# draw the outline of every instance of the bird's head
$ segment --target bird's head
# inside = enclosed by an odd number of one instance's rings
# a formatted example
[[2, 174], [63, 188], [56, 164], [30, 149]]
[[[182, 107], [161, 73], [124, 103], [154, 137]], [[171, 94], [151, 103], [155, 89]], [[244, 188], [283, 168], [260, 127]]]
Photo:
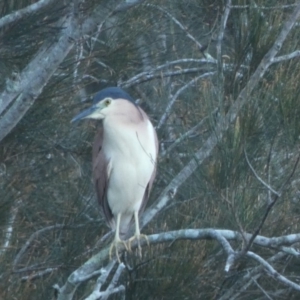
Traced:
[[84, 119], [96, 119], [100, 120], [105, 118], [105, 117], [109, 112], [113, 110], [114, 104], [115, 101], [111, 98], [108, 97], [93, 105], [87, 109], [83, 111], [73, 118], [71, 122], [75, 122]]
[[126, 106], [128, 106], [128, 101], [135, 105], [132, 97], [120, 88], [116, 87], [110, 87], [102, 90], [95, 95], [93, 101], [93, 105], [89, 108], [83, 111], [73, 118], [71, 122], [75, 122], [84, 119], [96, 119], [100, 120], [111, 114], [117, 114], [122, 111], [126, 110]]

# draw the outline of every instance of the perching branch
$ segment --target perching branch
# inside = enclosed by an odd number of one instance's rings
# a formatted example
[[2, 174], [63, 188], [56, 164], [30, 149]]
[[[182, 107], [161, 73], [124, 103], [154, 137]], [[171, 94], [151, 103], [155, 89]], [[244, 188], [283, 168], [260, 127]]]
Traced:
[[[205, 229], [184, 229], [176, 231], [171, 231], [158, 234], [149, 235], [147, 241], [143, 238], [140, 242], [140, 246], [145, 246], [153, 244], [166, 243], [173, 242], [179, 240], [216, 240], [225, 252], [227, 256], [227, 261], [224, 268], [227, 272], [232, 265], [238, 252], [234, 251], [228, 241], [243, 241], [243, 237], [240, 232], [235, 231], [209, 228]], [[59, 288], [59, 295], [58, 300], [70, 300], [79, 284], [98, 274], [104, 261], [109, 258], [109, 246], [108, 246], [92, 257], [83, 265], [72, 273], [63, 287]], [[263, 236], [256, 236], [253, 242], [255, 245], [271, 249], [284, 250], [280, 246], [286, 245], [289, 246], [300, 241], [300, 234], [293, 234], [285, 236], [268, 238]], [[289, 252], [289, 254], [293, 252], [296, 257], [300, 257], [300, 252], [292, 247], [286, 247], [294, 250]], [[135, 240], [132, 244], [132, 249], [136, 249], [138, 245]], [[248, 233], [244, 233], [244, 236], [249, 239], [253, 235]], [[119, 245], [120, 252], [125, 250], [125, 246]], [[109, 264], [115, 264], [114, 260]]]
[[[265, 56], [245, 87], [229, 110], [226, 116], [219, 119], [213, 134], [195, 154], [195, 156], [176, 176], [163, 191], [157, 200], [145, 213], [141, 221], [141, 226], [144, 226], [152, 220], [168, 203], [176, 191], [203, 162], [206, 158], [210, 156], [213, 150], [216, 146], [231, 123], [234, 122], [238, 114], [247, 101], [249, 96], [260, 80], [268, 69], [277, 53], [280, 49], [284, 40], [299, 16], [300, 4], [299, 4], [293, 15], [286, 22], [282, 30], [273, 46]], [[109, 251], [108, 248], [105, 248], [89, 260], [77, 270], [71, 274], [64, 286], [67, 295], [73, 295], [78, 285], [87, 277], [82, 274], [92, 274], [95, 270], [99, 269], [104, 259], [107, 259]], [[164, 233], [160, 235], [155, 235], [149, 236], [149, 243], [155, 243], [164, 242], [168, 240], [173, 240], [179, 238], [199, 239], [201, 235], [211, 239], [216, 236], [215, 232], [203, 231], [183, 231], [179, 233]], [[259, 241], [266, 242], [274, 248], [274, 244], [271, 244], [271, 239], [265, 240], [264, 237], [257, 236], [254, 240], [255, 245]], [[228, 239], [222, 233], [218, 232], [223, 238]], [[272, 239], [276, 246], [279, 241]], [[236, 239], [240, 234], [238, 233], [233, 235]], [[58, 299], [71, 299], [63, 296]], [[227, 251], [225, 246], [225, 253], [231, 253], [231, 251]], [[222, 245], [229, 245], [225, 241]], [[296, 242], [297, 238], [292, 240]]]

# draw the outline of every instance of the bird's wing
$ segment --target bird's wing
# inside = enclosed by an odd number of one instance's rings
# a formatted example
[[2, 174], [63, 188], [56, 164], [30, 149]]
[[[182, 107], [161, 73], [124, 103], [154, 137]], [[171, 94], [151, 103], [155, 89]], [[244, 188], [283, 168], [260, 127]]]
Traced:
[[154, 162], [153, 163], [155, 164], [154, 169], [147, 186], [145, 191], [142, 203], [139, 211], [139, 215], [141, 215], [143, 212], [147, 204], [150, 193], [150, 192], [152, 188], [153, 183], [156, 176], [156, 172], [157, 166], [156, 167], [157, 161], [158, 152], [159, 148], [157, 135], [155, 129], [154, 131], [155, 142], [156, 152], [156, 158]]
[[111, 170], [109, 160], [106, 159], [102, 149], [103, 137], [103, 127], [98, 132], [95, 138], [93, 146], [93, 159], [92, 157], [93, 165], [93, 179], [96, 191], [97, 200], [102, 209], [106, 221], [111, 227], [113, 220], [113, 216], [107, 200], [107, 192], [109, 180], [110, 172]]

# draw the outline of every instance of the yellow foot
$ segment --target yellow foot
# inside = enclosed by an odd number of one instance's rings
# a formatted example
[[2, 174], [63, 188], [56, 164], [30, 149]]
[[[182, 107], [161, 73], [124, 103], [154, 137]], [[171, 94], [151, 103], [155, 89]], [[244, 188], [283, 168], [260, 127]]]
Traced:
[[131, 243], [135, 240], [137, 240], [138, 246], [138, 251], [140, 259], [142, 257], [142, 253], [140, 243], [141, 238], [143, 238], [147, 241], [148, 247], [149, 245], [149, 241], [147, 235], [142, 234], [136, 235], [136, 234], [130, 238], [127, 242], [128, 244], [128, 248], [130, 252], [132, 251], [131, 248]]
[[121, 262], [120, 259], [119, 255], [119, 251], [118, 247], [121, 243], [125, 248], [128, 252], [128, 248], [126, 242], [120, 239], [114, 239], [114, 240], [111, 245], [110, 247], [109, 256], [111, 261], [112, 257], [113, 248], [115, 248], [116, 254], [117, 259], [119, 263]]

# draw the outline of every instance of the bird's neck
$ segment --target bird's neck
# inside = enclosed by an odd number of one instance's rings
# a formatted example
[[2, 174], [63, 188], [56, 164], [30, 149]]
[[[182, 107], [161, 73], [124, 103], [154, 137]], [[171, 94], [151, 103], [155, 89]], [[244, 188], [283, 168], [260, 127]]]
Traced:
[[130, 118], [123, 116], [119, 116], [116, 118], [109, 118], [105, 119], [103, 124], [104, 134], [104, 144], [106, 148], [106, 153], [113, 151], [115, 151], [129, 158], [133, 155], [133, 153], [137, 147], [137, 143], [139, 147], [140, 145], [145, 143], [144, 138], [148, 138], [144, 136], [147, 131], [147, 126], [148, 122], [140, 122], [137, 124], [136, 122], [132, 122]]

